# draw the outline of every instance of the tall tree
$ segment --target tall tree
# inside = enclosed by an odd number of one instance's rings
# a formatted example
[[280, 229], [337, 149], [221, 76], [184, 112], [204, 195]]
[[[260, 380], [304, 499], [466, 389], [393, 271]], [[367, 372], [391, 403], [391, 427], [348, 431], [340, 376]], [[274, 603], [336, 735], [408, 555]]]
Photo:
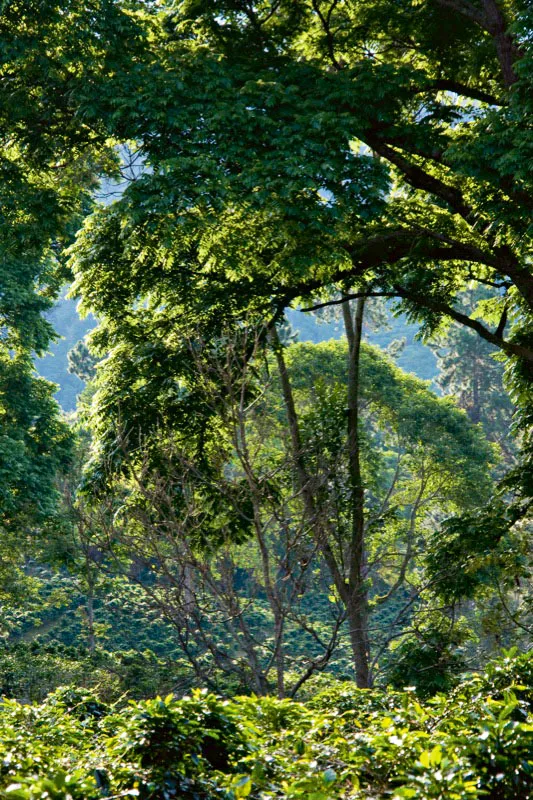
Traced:
[[[4, 564], [17, 565], [29, 548], [35, 531], [51, 524], [57, 512], [57, 476], [70, 464], [72, 437], [52, 396], [56, 387], [34, 375], [32, 356], [44, 354], [54, 334], [46, 316], [68, 275], [63, 254], [89, 205], [100, 173], [116, 171], [116, 159], [101, 118], [80, 113], [79, 97], [94, 98], [102, 81], [110, 80], [124, 50], [114, 37], [130, 33], [134, 45], [136, 24], [120, 3], [75, 1], [23, 3], [5, 0], [0, 5], [0, 247], [0, 526]], [[3, 589], [7, 589], [8, 579], [3, 575]]]
[[[514, 407], [510, 397], [505, 388], [505, 370], [501, 354], [495, 346], [483, 340], [472, 331], [456, 323], [452, 323], [432, 337], [430, 346], [436, 354], [439, 371], [436, 382], [443, 393], [455, 396], [459, 404], [466, 412], [473, 423], [481, 423], [489, 439], [499, 444], [507, 466], [516, 464], [517, 446], [511, 435]], [[493, 325], [499, 324], [502, 334], [507, 324], [507, 313], [501, 314], [499, 299], [491, 296], [491, 292], [486, 287], [468, 288], [461, 293], [462, 303], [474, 314], [479, 304], [487, 317], [492, 315]]]
[[425, 533], [437, 525], [440, 517], [486, 500], [490, 485], [487, 470], [491, 452], [455, 408], [431, 395], [422, 382], [403, 374], [374, 349], [360, 343], [361, 302], [347, 324], [353, 326], [347, 345], [292, 346], [285, 357], [279, 349], [277, 357], [297, 473], [308, 519], [337, 593], [346, 609], [351, 644], [358, 683], [367, 687], [372, 681], [372, 659], [383, 644], [383, 637], [369, 634], [369, 616], [388, 603], [395, 604], [409, 584], [405, 609], [397, 608], [398, 618], [384, 638], [398, 636], [420, 591], [415, 575]]
[[[90, 417], [97, 443], [87, 475], [94, 494], [111, 496], [127, 481], [124, 517], [134, 525], [110, 541], [127, 541], [156, 570], [164, 557], [166, 586], [175, 599], [181, 597], [179, 620], [186, 607], [184, 564], [199, 572], [204, 589], [208, 571], [235, 560], [229, 533], [221, 543], [220, 532], [233, 529], [227, 514], [232, 507], [254, 531], [275, 618], [280, 608], [278, 641], [283, 642], [299, 603], [294, 596], [289, 604], [277, 570], [302, 543], [321, 560], [349, 621], [348, 632], [360, 686], [371, 683], [371, 660], [388, 637], [372, 638], [370, 654], [368, 623], [370, 600], [379, 608], [398, 601], [408, 581], [418, 597], [415, 563], [426, 533], [443, 514], [470, 508], [488, 497], [491, 448], [448, 399], [435, 398], [421, 381], [403, 374], [379, 352], [359, 342], [362, 302], [355, 322], [358, 330], [349, 349], [345, 342], [283, 347], [273, 328], [268, 337], [276, 358], [269, 368], [276, 380], [277, 391], [253, 388], [262, 367], [258, 355], [266, 345], [260, 325], [252, 352], [247, 352], [246, 339], [240, 349], [239, 369], [226, 378], [235, 338], [243, 337], [246, 327], [226, 328], [225, 335], [205, 341], [198, 332], [196, 313], [169, 293], [156, 312], [141, 303], [130, 320], [131, 339], [113, 350], [99, 366]], [[410, 596], [388, 635], [397, 636], [416, 600]], [[297, 542], [283, 551], [284, 533], [291, 530]], [[193, 549], [205, 540], [205, 554]], [[169, 451], [178, 460], [169, 468]], [[200, 480], [196, 494], [189, 486]], [[151, 487], [166, 487], [163, 495]], [[273, 541], [278, 549], [268, 554]]]

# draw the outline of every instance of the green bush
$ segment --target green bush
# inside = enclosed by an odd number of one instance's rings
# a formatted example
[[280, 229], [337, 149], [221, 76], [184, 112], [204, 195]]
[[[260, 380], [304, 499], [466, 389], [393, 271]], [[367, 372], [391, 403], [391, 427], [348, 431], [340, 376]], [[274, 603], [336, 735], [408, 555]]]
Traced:
[[412, 691], [392, 692], [361, 690], [346, 682], [327, 688], [305, 704], [271, 698], [242, 697], [227, 701], [201, 690], [179, 700], [173, 696], [109, 707], [85, 690], [67, 689], [56, 690], [42, 705], [24, 705], [5, 699], [0, 712], [0, 796], [17, 800], [94, 800], [98, 798], [137, 797], [143, 800], [236, 800], [245, 796], [257, 800], [369, 800], [403, 800], [529, 800], [533, 792], [533, 734], [532, 695], [533, 656], [510, 652], [491, 664], [484, 675], [473, 675], [451, 691], [423, 701]]
[[133, 699], [169, 693], [179, 687], [182, 692], [189, 690], [195, 679], [191, 669], [182, 659], [162, 659], [151, 651], [108, 651], [99, 648], [92, 652], [83, 647], [68, 646], [37, 639], [31, 642], [21, 642], [0, 646], [0, 694], [6, 697], [31, 702], [42, 702], [49, 693], [64, 685], [73, 685], [97, 692], [102, 699], [111, 702], [125, 695]]
[[193, 800], [211, 793], [211, 774], [217, 771], [232, 772], [232, 764], [245, 752], [245, 744], [234, 719], [235, 709], [229, 702], [203, 692], [196, 693], [177, 702], [171, 695], [164, 699], [158, 698], [131, 705], [128, 709], [107, 718], [102, 729], [110, 736], [104, 742], [114, 783], [122, 788], [130, 788], [132, 773], [141, 797], [187, 797]]

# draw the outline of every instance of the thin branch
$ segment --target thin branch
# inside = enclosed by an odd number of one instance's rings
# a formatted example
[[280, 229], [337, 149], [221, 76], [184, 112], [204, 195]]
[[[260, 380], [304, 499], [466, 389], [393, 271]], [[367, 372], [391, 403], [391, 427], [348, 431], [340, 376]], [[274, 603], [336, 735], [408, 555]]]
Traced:
[[338, 0], [332, 0], [331, 6], [329, 8], [326, 16], [324, 16], [320, 8], [320, 0], [313, 0], [313, 9], [319, 18], [326, 36], [328, 55], [336, 71], [337, 70], [341, 70], [343, 66], [341, 62], [336, 59], [334, 48], [334, 40], [330, 25], [331, 21], [331, 17], [334, 10], [338, 3]]
[[338, 633], [341, 625], [344, 621], [347, 615], [343, 614], [337, 620], [332, 635], [325, 651], [322, 656], [312, 662], [290, 690], [288, 694], [289, 698], [294, 698], [301, 687], [315, 672], [323, 670], [327, 665], [338, 644]]
[[397, 296], [395, 292], [375, 292], [370, 291], [366, 292], [359, 292], [351, 294], [343, 295], [343, 297], [339, 299], [328, 301], [304, 308], [301, 309], [302, 312], [310, 312], [331, 306], [342, 304], [349, 300], [362, 298], [379, 297], [393, 297]]
[[425, 93], [432, 91], [449, 91], [461, 96], [466, 97], [484, 102], [488, 104], [501, 107], [509, 104], [504, 100], [499, 98], [483, 90], [476, 87], [471, 87], [458, 81], [450, 79], [436, 79], [428, 86], [417, 88], [415, 94]]
[[505, 612], [514, 625], [521, 629], [529, 634], [533, 633], [533, 628], [525, 626], [518, 620], [516, 615], [512, 613], [507, 604], [504, 598], [500, 583], [501, 582], [497, 581], [496, 582], [497, 589], [500, 601]]
[[533, 363], [533, 351], [530, 349], [519, 344], [505, 340], [500, 336], [492, 332], [478, 321], [455, 309], [444, 302], [435, 299], [431, 299], [428, 295], [420, 296], [410, 290], [406, 290], [398, 286], [394, 286], [397, 296], [412, 302], [419, 306], [446, 316], [475, 331], [484, 339], [510, 355], [519, 357], [529, 362]]

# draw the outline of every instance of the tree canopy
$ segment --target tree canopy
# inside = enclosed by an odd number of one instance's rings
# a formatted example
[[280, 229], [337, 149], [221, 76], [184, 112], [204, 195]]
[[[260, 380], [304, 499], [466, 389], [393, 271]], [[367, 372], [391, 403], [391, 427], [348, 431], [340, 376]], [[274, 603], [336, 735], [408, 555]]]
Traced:
[[[431, 333], [448, 318], [457, 321], [503, 351], [510, 365], [510, 378], [527, 429], [531, 370], [530, 322], [533, 287], [530, 267], [532, 186], [529, 165], [531, 9], [527, 3], [463, 2], [322, 2], [195, 2], [155, 6], [140, 3], [128, 12], [147, 31], [138, 55], [121, 81], [119, 71], [100, 99], [99, 113], [113, 136], [128, 140], [143, 165], [119, 199], [89, 217], [71, 255], [83, 303], [102, 317], [99, 339], [105, 351], [122, 347], [142, 316], [153, 315], [151, 325], [171, 328], [176, 295], [192, 322], [207, 337], [216, 335], [224, 321], [242, 322], [251, 313], [275, 320], [289, 304], [327, 302], [343, 295], [390, 295]], [[490, 296], [472, 310], [463, 305], [461, 292], [473, 282], [488, 287]]]

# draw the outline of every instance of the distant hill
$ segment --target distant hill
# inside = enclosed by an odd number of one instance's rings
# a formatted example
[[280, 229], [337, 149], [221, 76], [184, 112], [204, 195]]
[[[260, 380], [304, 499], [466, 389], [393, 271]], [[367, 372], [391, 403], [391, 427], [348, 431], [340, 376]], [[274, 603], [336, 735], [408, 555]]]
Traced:
[[73, 411], [76, 406], [77, 397], [83, 388], [84, 384], [78, 377], [68, 371], [68, 362], [67, 357], [68, 351], [96, 325], [96, 320], [92, 315], [82, 320], [77, 311], [77, 301], [67, 299], [63, 296], [49, 314], [48, 318], [61, 338], [50, 347], [50, 354], [35, 360], [35, 365], [39, 374], [58, 385], [56, 397], [62, 408], [66, 411]]
[[[405, 346], [396, 360], [397, 364], [405, 371], [412, 373], [425, 380], [433, 380], [438, 372], [437, 363], [434, 352], [415, 338], [419, 329], [418, 325], [408, 323], [403, 315], [396, 317], [388, 314], [386, 326], [376, 329], [364, 328], [364, 337], [366, 341], [385, 350], [394, 340], [405, 340]], [[318, 342], [334, 338], [339, 338], [343, 335], [342, 326], [336, 323], [319, 321], [315, 315], [295, 310], [288, 310], [287, 316], [293, 328], [298, 334], [300, 340]]]
[[[63, 296], [48, 316], [61, 338], [51, 346], [49, 355], [36, 360], [36, 369], [41, 375], [59, 386], [56, 396], [62, 408], [67, 412], [75, 410], [77, 397], [83, 388], [83, 382], [76, 376], [68, 372], [67, 352], [97, 324], [93, 315], [81, 320], [77, 310], [77, 302]], [[405, 339], [405, 347], [397, 359], [398, 365], [404, 370], [415, 374], [424, 380], [431, 380], [437, 375], [437, 366], [435, 356], [431, 350], [416, 340], [417, 326], [406, 322], [405, 317], [388, 317], [386, 327], [365, 331], [365, 339], [371, 343], [385, 349], [395, 340]], [[317, 320], [316, 316], [296, 310], [288, 310], [288, 317], [292, 327], [297, 331], [300, 340], [318, 342], [334, 338], [341, 338], [342, 328], [334, 322], [322, 322]]]

